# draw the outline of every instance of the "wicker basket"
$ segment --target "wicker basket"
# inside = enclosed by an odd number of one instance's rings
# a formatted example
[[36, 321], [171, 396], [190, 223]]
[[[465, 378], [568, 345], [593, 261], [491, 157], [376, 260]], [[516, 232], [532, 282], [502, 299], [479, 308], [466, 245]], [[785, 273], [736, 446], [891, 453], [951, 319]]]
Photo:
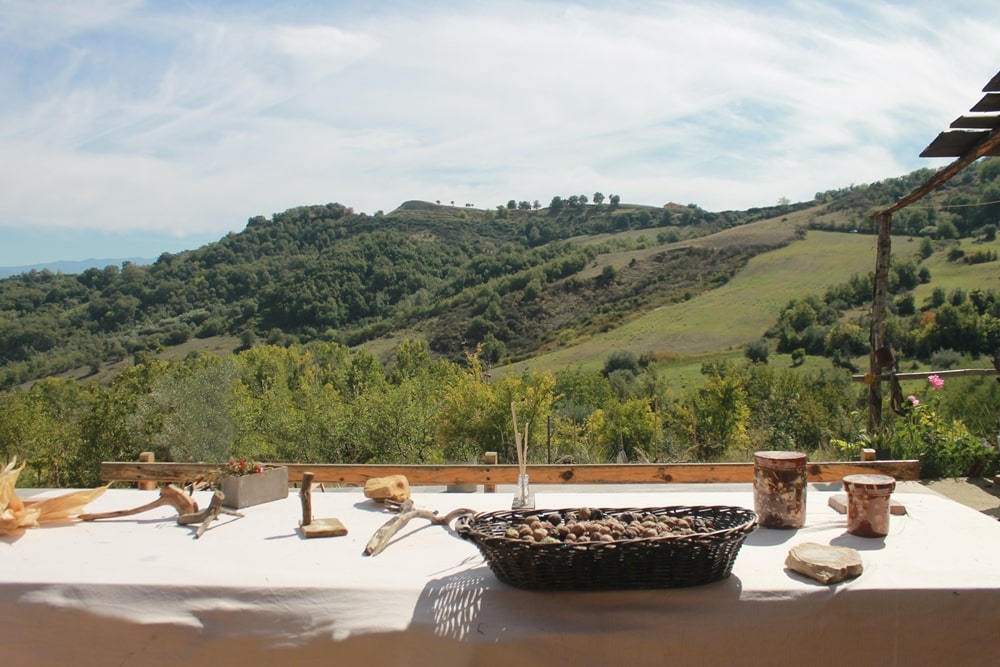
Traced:
[[477, 514], [457, 523], [458, 534], [477, 545], [494, 574], [502, 581], [517, 588], [545, 590], [642, 589], [696, 586], [727, 578], [744, 540], [757, 526], [757, 515], [747, 508], [723, 506], [675, 506], [659, 508], [600, 509], [604, 516], [620, 518], [624, 515], [642, 513], [690, 518], [699, 524], [698, 517], [711, 520], [712, 530], [693, 534], [582, 543], [542, 543], [505, 536], [506, 529], [522, 524], [526, 518], [557, 513], [564, 517], [569, 510], [502, 511]]

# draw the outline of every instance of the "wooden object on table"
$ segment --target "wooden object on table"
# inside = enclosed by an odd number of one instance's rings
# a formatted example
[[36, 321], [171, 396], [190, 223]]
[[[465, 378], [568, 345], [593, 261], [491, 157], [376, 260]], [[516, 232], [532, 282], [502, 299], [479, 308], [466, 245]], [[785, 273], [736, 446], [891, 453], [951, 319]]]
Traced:
[[399, 503], [405, 502], [411, 497], [409, 481], [406, 476], [400, 474], [388, 475], [390, 476], [371, 478], [366, 481], [364, 487], [364, 496], [379, 502], [384, 502], [388, 500]]
[[180, 525], [189, 525], [200, 524], [195, 535], [195, 539], [199, 539], [208, 528], [210, 524], [218, 518], [219, 514], [227, 514], [239, 517], [245, 516], [241, 512], [226, 509], [223, 507], [224, 495], [221, 491], [215, 490], [209, 506], [202, 511], [178, 515], [177, 522]]
[[527, 470], [527, 456], [530, 422], [525, 425], [523, 436], [518, 426], [516, 406], [516, 402], [511, 402], [511, 409], [512, 419], [518, 463], [518, 475], [515, 493], [512, 503], [512, 510], [535, 509], [534, 495], [530, 489], [530, 482]]
[[80, 514], [79, 518], [84, 521], [89, 521], [112, 518], [116, 518], [138, 514], [166, 505], [172, 506], [178, 511], [178, 515], [189, 514], [198, 512], [197, 502], [180, 488], [173, 484], [161, 487], [159, 498], [151, 502], [136, 508], [98, 513], [88, 513]]
[[299, 526], [305, 538], [344, 536], [348, 533], [346, 526], [337, 518], [331, 518], [313, 519], [312, 512], [311, 494], [313, 485], [314, 473], [308, 471], [303, 473], [300, 491], [300, 496], [302, 508], [302, 518]]
[[[828, 505], [840, 514], [846, 514], [848, 501], [847, 494], [838, 494], [830, 497], [828, 501]], [[890, 498], [890, 514], [899, 516], [908, 514], [905, 505], [893, 498]]]
[[239, 475], [224, 475], [219, 481], [219, 487], [224, 496], [223, 505], [231, 509], [239, 509], [286, 498], [289, 491], [288, 477], [289, 473], [287, 466], [280, 465], [266, 467], [260, 472], [255, 472]]
[[399, 513], [379, 528], [369, 541], [364, 551], [364, 555], [373, 556], [378, 555], [388, 546], [390, 539], [412, 519], [418, 517], [427, 519], [434, 525], [443, 525], [449, 528], [452, 521], [461, 516], [475, 514], [474, 510], [463, 508], [456, 509], [443, 516], [439, 516], [433, 511], [415, 508], [412, 498], [400, 503], [387, 501], [386, 506]]
[[825, 584], [833, 584], [859, 576], [863, 571], [863, 564], [859, 552], [852, 548], [805, 542], [791, 548], [785, 562], [786, 568]]

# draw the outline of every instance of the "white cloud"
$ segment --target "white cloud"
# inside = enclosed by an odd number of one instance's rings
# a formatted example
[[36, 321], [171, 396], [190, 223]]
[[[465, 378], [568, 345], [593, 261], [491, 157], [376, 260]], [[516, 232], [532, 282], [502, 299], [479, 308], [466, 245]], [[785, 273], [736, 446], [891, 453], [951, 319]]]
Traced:
[[887, 178], [942, 163], [916, 159], [920, 150], [955, 117], [970, 108], [1000, 61], [995, 34], [1000, 12], [992, 3], [937, 4], [774, 2], [693, 2], [600, 4], [548, 2], [395, 5], [339, 4], [309, 11], [260, 2], [194, 12], [182, 5], [109, 2], [87, 14], [68, 2], [28, 11], [19, 3], [0, 3], [1, 35], [31, 35], [0, 46], [0, 92], [10, 103], [0, 110], [0, 225], [158, 231], [183, 235], [239, 229], [247, 218], [302, 204], [339, 201], [363, 211], [390, 210], [409, 198], [493, 206], [514, 198], [548, 202], [552, 196], [602, 191], [638, 204], [695, 203], [712, 210], [768, 205], [783, 197], [808, 200], [817, 191]]

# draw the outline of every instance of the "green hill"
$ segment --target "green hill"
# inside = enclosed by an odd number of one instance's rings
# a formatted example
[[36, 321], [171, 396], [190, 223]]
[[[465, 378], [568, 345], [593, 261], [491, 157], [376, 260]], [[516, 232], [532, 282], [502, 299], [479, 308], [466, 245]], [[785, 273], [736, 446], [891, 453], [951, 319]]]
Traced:
[[754, 257], [724, 285], [683, 302], [659, 307], [639, 315], [611, 331], [596, 334], [574, 345], [535, 357], [514, 367], [528, 366], [536, 370], [553, 370], [562, 366], [576, 364], [586, 368], [597, 368], [614, 349], [626, 349], [655, 356], [692, 356], [741, 347], [750, 341], [761, 338], [776, 321], [782, 307], [791, 299], [822, 292], [830, 284], [846, 281], [854, 274], [862, 274], [871, 269], [874, 261], [874, 238], [870, 236], [825, 232], [809, 232], [805, 239]]
[[[611, 351], [624, 349], [662, 360], [736, 350], [770, 331], [789, 301], [823, 292], [873, 269], [875, 240], [871, 213], [912, 189], [931, 174], [925, 169], [893, 180], [818, 193], [815, 201], [713, 213], [696, 206], [622, 204], [616, 196], [596, 204], [583, 197], [554, 198], [546, 208], [522, 203], [485, 210], [411, 201], [388, 214], [364, 215], [338, 203], [299, 207], [271, 216], [249, 218], [245, 229], [196, 250], [161, 256], [152, 266], [125, 264], [71, 274], [34, 271], [0, 280], [0, 389], [56, 374], [99, 375], [140, 355], [178, 356], [199, 349], [221, 352], [248, 348], [261, 341], [280, 345], [325, 341], [365, 347], [387, 356], [405, 338], [426, 339], [433, 354], [457, 361], [478, 347], [484, 360], [498, 368], [598, 367]], [[895, 257], [916, 257], [925, 239], [936, 239], [936, 251], [924, 262], [934, 279], [911, 290], [918, 307], [937, 290], [992, 290], [997, 285], [996, 261], [968, 262], [975, 253], [996, 248], [982, 240], [995, 233], [1000, 185], [1000, 159], [976, 163], [918, 207], [897, 214]]]

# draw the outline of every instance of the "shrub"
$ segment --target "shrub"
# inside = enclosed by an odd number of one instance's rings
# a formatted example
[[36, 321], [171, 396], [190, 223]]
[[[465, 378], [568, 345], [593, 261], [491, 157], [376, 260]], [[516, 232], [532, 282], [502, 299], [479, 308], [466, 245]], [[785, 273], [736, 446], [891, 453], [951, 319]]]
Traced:
[[950, 349], [942, 349], [934, 353], [931, 358], [931, 368], [934, 370], [950, 370], [960, 365], [962, 361], [962, 357], [960, 353]]
[[747, 359], [755, 363], [767, 363], [770, 351], [770, 347], [767, 341], [763, 339], [760, 339], [746, 344], [744, 347], [744, 354]]
[[601, 373], [607, 378], [615, 371], [622, 370], [631, 372], [634, 375], [638, 375], [640, 371], [638, 358], [633, 352], [626, 350], [619, 350], [611, 353], [605, 363]]

